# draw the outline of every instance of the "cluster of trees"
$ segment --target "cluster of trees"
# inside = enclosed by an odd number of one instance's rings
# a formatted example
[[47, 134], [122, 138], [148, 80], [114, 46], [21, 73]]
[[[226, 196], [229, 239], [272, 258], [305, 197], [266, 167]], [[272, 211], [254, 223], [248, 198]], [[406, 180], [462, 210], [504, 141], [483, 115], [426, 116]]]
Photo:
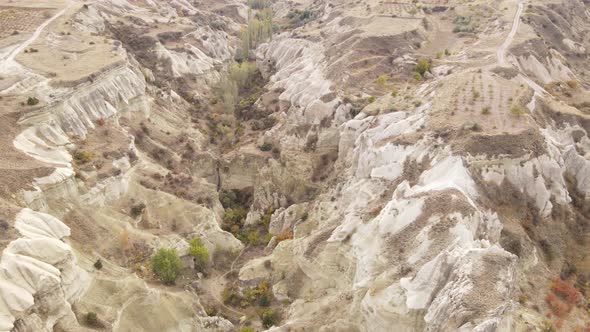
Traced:
[[[151, 262], [152, 270], [160, 280], [166, 284], [174, 284], [180, 273], [182, 267], [181, 260], [175, 248], [160, 248], [152, 258]], [[189, 241], [189, 254], [193, 257], [195, 264], [195, 269], [203, 272], [209, 259], [209, 253], [207, 249], [203, 244], [202, 240], [198, 237], [195, 237]]]
[[238, 104], [240, 91], [252, 88], [255, 83], [255, 79], [258, 71], [255, 63], [247, 62], [234, 62], [229, 66], [227, 74], [222, 77], [218, 90], [219, 97], [224, 107], [225, 113], [233, 114], [236, 106]]
[[250, 55], [250, 50], [254, 49], [259, 45], [267, 41], [272, 39], [273, 29], [273, 13], [271, 7], [267, 7], [257, 12], [254, 16], [250, 10], [249, 13], [248, 25], [241, 31], [242, 47], [242, 51], [241, 58], [248, 59]]

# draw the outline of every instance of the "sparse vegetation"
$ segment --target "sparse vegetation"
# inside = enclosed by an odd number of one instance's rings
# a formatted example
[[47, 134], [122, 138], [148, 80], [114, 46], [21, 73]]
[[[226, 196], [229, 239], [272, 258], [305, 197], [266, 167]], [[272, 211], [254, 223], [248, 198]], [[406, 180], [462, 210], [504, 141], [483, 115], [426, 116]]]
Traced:
[[482, 114], [484, 115], [488, 115], [490, 114], [490, 110], [489, 107], [485, 106], [487, 107], [483, 107], [482, 110]]
[[97, 270], [101, 270], [103, 266], [103, 264], [101, 260], [102, 259], [97, 259], [95, 263], [94, 262], [94, 266]]
[[160, 248], [157, 252], [153, 257], [151, 261], [152, 269], [154, 273], [158, 276], [158, 278], [166, 284], [174, 284], [180, 272], [181, 266], [181, 262], [178, 254], [175, 248], [170, 249]]
[[510, 110], [511, 115], [520, 116], [526, 113], [523, 107], [519, 105], [513, 105]]

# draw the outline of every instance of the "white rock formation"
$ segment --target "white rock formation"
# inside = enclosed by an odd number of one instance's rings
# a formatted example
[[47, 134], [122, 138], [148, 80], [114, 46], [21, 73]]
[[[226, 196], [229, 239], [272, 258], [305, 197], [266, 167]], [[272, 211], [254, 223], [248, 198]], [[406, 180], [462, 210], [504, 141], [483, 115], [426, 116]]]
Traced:
[[[13, 326], [15, 320], [19, 318], [27, 318], [28, 310], [34, 306], [48, 306], [42, 310], [48, 311], [45, 326], [39, 327], [44, 330], [51, 331], [55, 322], [65, 316], [73, 315], [70, 305], [82, 295], [89, 285], [89, 275], [77, 265], [76, 257], [70, 246], [62, 240], [70, 235], [70, 229], [59, 220], [49, 215], [28, 209], [24, 209], [16, 216], [15, 227], [23, 237], [11, 242], [4, 251], [0, 260], [0, 331], [9, 331]], [[37, 303], [33, 297], [42, 294], [53, 294], [58, 294], [54, 296], [55, 302]]]

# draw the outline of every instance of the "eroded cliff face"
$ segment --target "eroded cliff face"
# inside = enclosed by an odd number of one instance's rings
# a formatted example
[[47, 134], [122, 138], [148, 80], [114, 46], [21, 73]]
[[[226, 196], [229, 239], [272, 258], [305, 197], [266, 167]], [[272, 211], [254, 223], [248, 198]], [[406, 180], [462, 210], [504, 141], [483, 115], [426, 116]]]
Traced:
[[[451, 1], [421, 1], [417, 3], [353, 2], [124, 1], [104, 0], [84, 3], [74, 1], [10, 4], [6, 29], [21, 30], [0, 40], [0, 106], [2, 126], [0, 212], [0, 331], [79, 331], [101, 329], [116, 331], [234, 331], [250, 326], [255, 330], [292, 331], [478, 331], [571, 330], [587, 328], [588, 229], [590, 181], [587, 53], [590, 16], [588, 4], [578, 0], [560, 2], [484, 1], [468, 4]], [[152, 272], [149, 260], [159, 248], [174, 248], [183, 261], [180, 275], [174, 286], [164, 286]], [[245, 25], [264, 18], [267, 9], [273, 12], [274, 35], [247, 54], [244, 41]], [[210, 254], [206, 269], [198, 273], [189, 252], [189, 240], [198, 236]], [[234, 58], [255, 68], [239, 89], [227, 80], [236, 79]], [[24, 10], [36, 18], [26, 25], [7, 26]]]

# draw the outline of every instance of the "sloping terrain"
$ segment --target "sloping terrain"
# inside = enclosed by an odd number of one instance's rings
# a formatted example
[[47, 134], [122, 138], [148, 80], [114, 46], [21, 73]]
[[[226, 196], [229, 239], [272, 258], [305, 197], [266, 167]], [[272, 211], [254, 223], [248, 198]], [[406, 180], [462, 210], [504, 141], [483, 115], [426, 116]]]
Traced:
[[491, 0], [352, 1], [180, 0], [0, 1], [0, 331], [588, 331], [590, 289], [590, 2], [579, 0]]

